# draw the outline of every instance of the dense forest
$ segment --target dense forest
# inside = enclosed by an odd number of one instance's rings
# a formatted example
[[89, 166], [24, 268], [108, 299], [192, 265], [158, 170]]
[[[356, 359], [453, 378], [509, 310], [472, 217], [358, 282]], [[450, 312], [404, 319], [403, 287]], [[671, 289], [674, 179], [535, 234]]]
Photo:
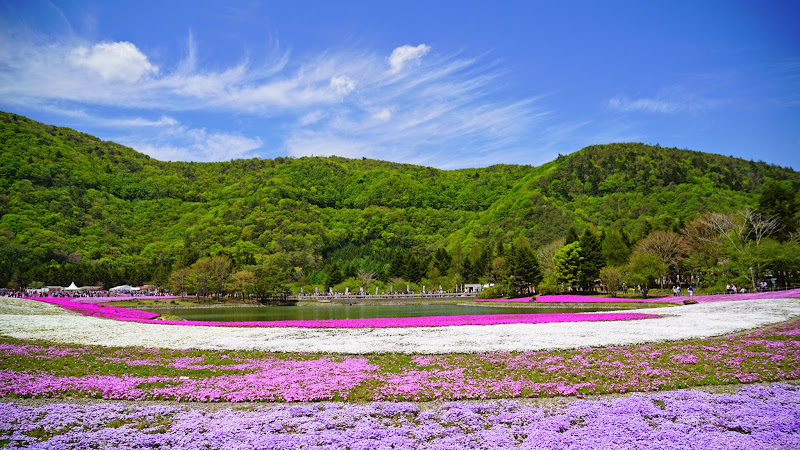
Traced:
[[[629, 279], [635, 271], [621, 270], [635, 259], [655, 255], [657, 261], [636, 261], [636, 267], [651, 267], [653, 277], [698, 276], [707, 285], [758, 279], [781, 272], [791, 279], [797, 272], [795, 252], [800, 174], [775, 165], [692, 151], [630, 143], [591, 146], [538, 167], [507, 165], [449, 171], [384, 161], [316, 157], [236, 160], [212, 163], [160, 162], [129, 148], [66, 128], [42, 124], [12, 113], [0, 113], [0, 286], [85, 285], [150, 284], [201, 293], [243, 291], [257, 284], [309, 290], [331, 286], [343, 289], [437, 286], [450, 290], [458, 283], [497, 282], [505, 286], [539, 284], [550, 290], [584, 284], [617, 267]], [[665, 257], [651, 250], [659, 238], [674, 240], [675, 255]], [[782, 253], [780, 263], [751, 260], [774, 244]], [[762, 226], [767, 232], [753, 235]]]

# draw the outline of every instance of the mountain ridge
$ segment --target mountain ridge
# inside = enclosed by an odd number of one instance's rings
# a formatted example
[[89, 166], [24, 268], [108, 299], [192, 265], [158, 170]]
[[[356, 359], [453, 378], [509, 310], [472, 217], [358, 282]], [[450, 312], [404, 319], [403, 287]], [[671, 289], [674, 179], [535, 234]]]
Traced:
[[569, 227], [618, 228], [635, 237], [650, 229], [674, 229], [703, 212], [755, 206], [757, 193], [768, 179], [800, 185], [800, 175], [791, 169], [764, 163], [693, 151], [631, 143], [590, 146], [540, 166], [498, 164], [483, 168], [446, 170], [377, 160], [322, 157], [251, 159], [209, 163], [159, 161], [130, 148], [70, 129], [39, 123], [12, 113], [0, 113], [0, 143], [3, 153], [0, 165], [0, 230], [0, 286], [16, 279], [84, 277], [88, 285], [92, 277], [142, 283], [161, 279], [173, 269], [189, 265], [203, 256], [224, 255], [238, 267], [254, 264], [273, 265], [310, 274], [323, 271], [327, 264], [360, 260], [367, 269], [384, 270], [395, 252], [404, 251], [423, 257], [443, 248], [452, 253], [477, 254], [482, 248], [524, 239], [535, 249], [563, 236]]

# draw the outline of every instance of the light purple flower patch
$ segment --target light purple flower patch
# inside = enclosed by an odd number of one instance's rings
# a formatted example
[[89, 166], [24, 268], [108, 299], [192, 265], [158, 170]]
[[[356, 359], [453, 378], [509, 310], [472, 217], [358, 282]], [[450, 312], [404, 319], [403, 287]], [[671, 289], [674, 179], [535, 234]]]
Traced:
[[378, 402], [362, 404], [333, 403], [257, 406], [212, 410], [182, 405], [159, 405], [137, 406], [114, 403], [86, 404], [59, 403], [42, 406], [23, 406], [12, 402], [0, 403], [0, 439], [7, 448], [63, 449], [105, 448], [220, 449], [270, 448], [435, 449], [581, 448], [682, 449], [710, 449], [800, 448], [800, 393], [797, 385], [778, 384], [770, 386], [746, 386], [731, 394], [714, 394], [698, 391], [675, 391], [599, 400], [580, 400], [548, 406], [533, 406], [514, 401], [453, 402], [425, 407], [416, 404]]

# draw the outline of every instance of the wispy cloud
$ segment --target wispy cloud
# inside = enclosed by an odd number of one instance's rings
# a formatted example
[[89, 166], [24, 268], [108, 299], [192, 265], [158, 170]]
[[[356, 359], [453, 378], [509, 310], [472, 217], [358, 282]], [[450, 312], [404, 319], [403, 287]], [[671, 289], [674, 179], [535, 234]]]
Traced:
[[608, 100], [607, 105], [610, 109], [625, 112], [641, 112], [657, 114], [674, 114], [684, 112], [697, 112], [712, 109], [724, 104], [725, 100], [718, 98], [710, 98], [687, 92], [682, 87], [673, 87], [660, 90], [656, 96], [633, 98], [623, 95], [618, 95]]
[[179, 122], [174, 118], [166, 116], [161, 116], [160, 118], [155, 120], [138, 117], [113, 119], [100, 119], [99, 123], [106, 126], [113, 127], [173, 127], [179, 125]]
[[262, 147], [263, 143], [260, 138], [251, 138], [236, 134], [208, 132], [204, 129], [191, 129], [184, 127], [177, 127], [167, 130], [151, 138], [143, 140], [138, 137], [119, 137], [120, 142], [157, 159], [169, 161], [221, 161], [253, 157], [253, 151]]
[[[48, 42], [14, 39], [0, 31], [0, 102], [9, 105], [23, 105], [75, 117], [99, 127], [116, 127], [126, 143], [157, 158], [172, 159], [211, 160], [253, 155], [264, 143], [250, 130], [231, 132], [222, 125], [206, 132], [208, 125], [191, 127], [183, 115], [242, 115], [270, 130], [270, 148], [293, 156], [334, 154], [353, 157], [371, 157], [446, 166], [469, 166], [487, 158], [498, 159], [502, 149], [520, 148], [546, 114], [533, 97], [521, 99], [500, 90], [502, 73], [487, 56], [473, 57], [438, 55], [426, 44], [400, 46], [390, 51], [358, 50], [320, 53], [293, 60], [288, 52], [275, 48], [263, 63], [245, 58], [232, 66], [214, 69], [199, 67], [198, 49], [190, 33], [185, 58], [175, 62], [155, 61], [132, 42], [94, 42], [76, 41]], [[113, 119], [96, 111], [114, 110]], [[127, 136], [131, 128], [137, 129], [137, 137]], [[451, 157], [455, 148], [462, 157]]]
[[82, 124], [106, 128], [138, 128], [142, 127], [146, 128], [173, 127], [180, 125], [178, 120], [172, 117], [164, 115], [153, 119], [135, 116], [114, 117], [94, 115], [81, 108], [78, 109], [66, 108], [50, 104], [43, 104], [36, 107], [41, 111], [75, 119]]
[[608, 105], [613, 109], [625, 112], [635, 112], [639, 111], [653, 113], [665, 113], [667, 114], [679, 112], [688, 108], [688, 104], [659, 99], [648, 98], [631, 99], [627, 97], [619, 96], [609, 100]]
[[219, 161], [258, 156], [253, 152], [264, 146], [260, 137], [248, 137], [238, 133], [210, 132], [203, 128], [192, 128], [169, 116], [163, 116], [153, 119], [141, 117], [106, 117], [96, 116], [80, 109], [73, 110], [49, 106], [44, 106], [41, 110], [72, 118], [84, 124], [111, 130], [115, 133], [114, 140], [160, 160], [175, 161]]

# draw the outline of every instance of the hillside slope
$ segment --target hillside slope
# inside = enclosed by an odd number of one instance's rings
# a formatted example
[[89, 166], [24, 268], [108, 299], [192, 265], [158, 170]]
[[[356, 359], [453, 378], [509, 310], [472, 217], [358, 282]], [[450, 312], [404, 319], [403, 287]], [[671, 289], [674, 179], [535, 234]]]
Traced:
[[760, 188], [767, 179], [788, 180], [800, 188], [800, 176], [791, 169], [716, 155], [636, 144], [592, 146], [539, 167], [506, 165], [452, 171], [373, 160], [351, 160], [337, 157], [254, 159], [212, 163], [160, 162], [126, 147], [72, 130], [38, 123], [15, 114], [0, 112], [0, 286], [38, 279], [56, 283], [131, 282], [163, 281], [171, 270], [189, 265], [203, 256], [223, 255], [236, 267], [267, 264], [298, 273], [315, 274], [330, 262], [348, 264], [357, 259], [361, 267], [381, 273], [399, 251], [423, 257], [443, 247], [458, 258], [523, 237], [535, 248], [564, 235], [570, 226], [620, 227], [635, 237], [642, 229], [674, 228], [705, 211], [753, 206]]

